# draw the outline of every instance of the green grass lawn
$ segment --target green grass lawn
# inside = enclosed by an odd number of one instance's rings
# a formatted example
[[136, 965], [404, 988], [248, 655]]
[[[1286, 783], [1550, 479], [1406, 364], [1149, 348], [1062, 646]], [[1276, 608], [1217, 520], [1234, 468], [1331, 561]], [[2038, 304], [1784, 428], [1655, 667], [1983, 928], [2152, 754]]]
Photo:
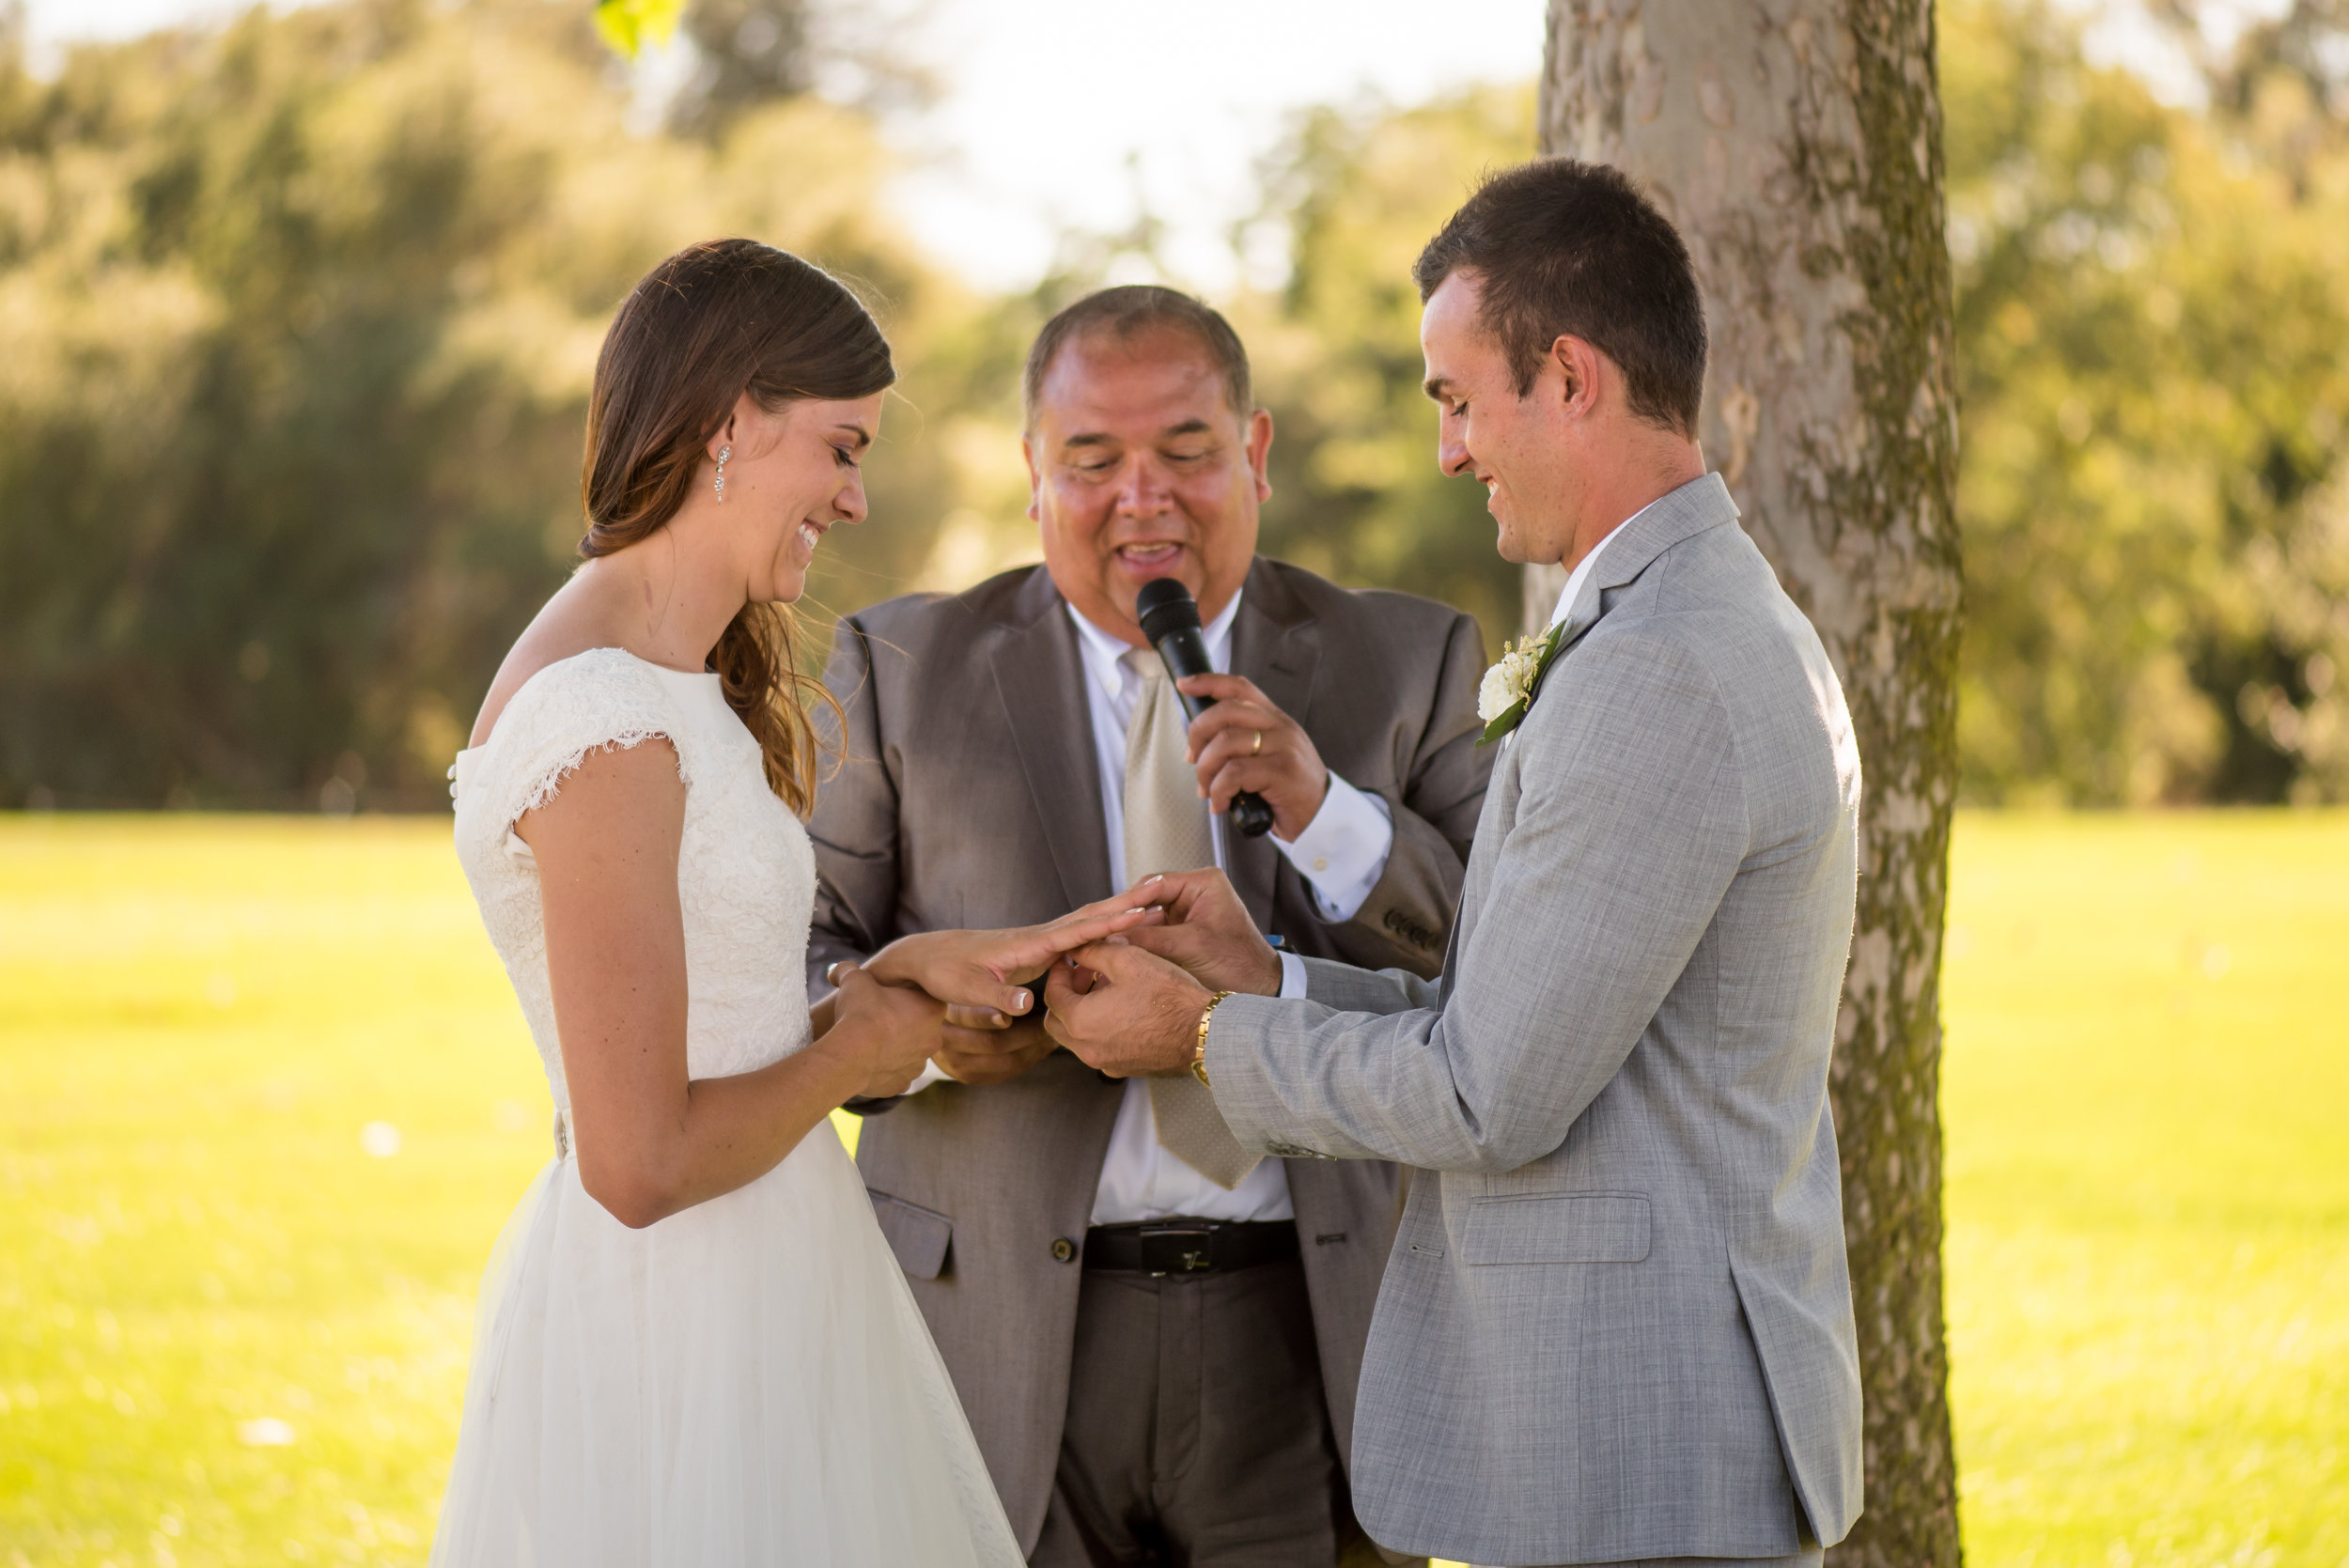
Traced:
[[[545, 1091], [527, 1037], [448, 851], [445, 822], [0, 816], [0, 1564], [421, 1563], [454, 1434], [476, 1278], [491, 1238], [548, 1150]], [[2349, 1063], [2337, 996], [2349, 945], [2349, 814], [1962, 819], [1947, 991], [1951, 1323], [1968, 1547], [1977, 1564], [2342, 1566], [2349, 1559]]]
[[1975, 1562], [2002, 1565], [2341, 1567], [2349, 1563], [2349, 813], [1960, 818], [1944, 993], [1949, 1309], [1966, 1542]]

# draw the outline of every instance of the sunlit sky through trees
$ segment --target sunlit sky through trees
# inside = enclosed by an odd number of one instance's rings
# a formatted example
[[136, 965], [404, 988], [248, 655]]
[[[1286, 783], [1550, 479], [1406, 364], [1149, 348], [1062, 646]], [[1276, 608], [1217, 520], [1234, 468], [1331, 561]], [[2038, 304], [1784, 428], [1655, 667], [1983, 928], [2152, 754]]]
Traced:
[[[933, 108], [898, 117], [892, 131], [910, 158], [889, 199], [936, 256], [985, 288], [1024, 287], [1050, 266], [1063, 233], [1128, 233], [1143, 213], [1159, 227], [1155, 253], [1167, 275], [1216, 295], [1241, 281], [1277, 282], [1283, 239], [1273, 229], [1236, 249], [1231, 239], [1259, 187], [1250, 172], [1299, 109], [1371, 93], [1406, 104], [1466, 82], [1525, 80], [1540, 67], [1545, 0], [1199, 0], [1177, 10], [1138, 0], [860, 0], [832, 7], [869, 38], [879, 32], [942, 89]], [[127, 37], [173, 23], [234, 14], [234, 0], [27, 0], [36, 59], [72, 39]], [[2173, 98], [2191, 95], [2198, 79], [2128, 1], [2077, 0], [2070, 8], [2103, 12], [2091, 54], [2127, 60]], [[2204, 26], [2222, 42], [2248, 17], [2280, 10], [2282, 0], [2212, 0]], [[645, 65], [647, 91], [677, 75], [675, 60]]]
[[[852, 8], [860, 35], [884, 27], [901, 36], [908, 63], [933, 75], [942, 92], [932, 109], [897, 117], [890, 131], [910, 157], [891, 202], [935, 256], [984, 288], [1025, 287], [1050, 266], [1063, 232], [1126, 233], [1143, 208], [1162, 226], [1158, 254], [1169, 274], [1217, 294], [1239, 280], [1229, 234], [1257, 190], [1251, 164], [1277, 142], [1290, 112], [1370, 92], [1408, 103], [1466, 82], [1523, 80], [1539, 69], [1544, 0], [1198, 0], [1176, 10], [1137, 0], [861, 0]], [[125, 37], [182, 21], [231, 14], [243, 8], [219, 0], [29, 0], [36, 54], [79, 38]], [[1267, 243], [1257, 267], [1279, 267], [1278, 240]], [[664, 63], [652, 59], [644, 70], [657, 91]]]

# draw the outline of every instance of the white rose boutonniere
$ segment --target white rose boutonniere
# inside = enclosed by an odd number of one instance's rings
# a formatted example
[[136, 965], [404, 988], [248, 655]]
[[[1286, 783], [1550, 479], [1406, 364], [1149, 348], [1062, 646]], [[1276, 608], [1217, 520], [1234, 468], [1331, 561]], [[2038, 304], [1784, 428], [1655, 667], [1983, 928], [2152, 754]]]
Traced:
[[1479, 744], [1492, 743], [1520, 723], [1530, 705], [1533, 687], [1560, 644], [1563, 623], [1551, 625], [1540, 637], [1528, 636], [1504, 644], [1501, 659], [1486, 670], [1479, 688], [1477, 712], [1486, 726]]

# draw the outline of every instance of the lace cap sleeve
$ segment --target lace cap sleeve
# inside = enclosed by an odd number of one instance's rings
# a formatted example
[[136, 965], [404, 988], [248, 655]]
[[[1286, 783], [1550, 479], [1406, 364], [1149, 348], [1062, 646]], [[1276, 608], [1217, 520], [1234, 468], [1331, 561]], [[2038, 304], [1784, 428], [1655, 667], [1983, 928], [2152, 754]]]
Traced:
[[681, 781], [692, 787], [692, 766], [686, 731], [655, 674], [621, 649], [596, 649], [546, 666], [522, 685], [500, 715], [458, 806], [459, 836], [478, 836], [488, 844], [502, 843], [516, 819], [554, 798], [565, 780], [593, 752], [607, 748], [628, 749], [656, 737], [668, 739], [677, 752]]

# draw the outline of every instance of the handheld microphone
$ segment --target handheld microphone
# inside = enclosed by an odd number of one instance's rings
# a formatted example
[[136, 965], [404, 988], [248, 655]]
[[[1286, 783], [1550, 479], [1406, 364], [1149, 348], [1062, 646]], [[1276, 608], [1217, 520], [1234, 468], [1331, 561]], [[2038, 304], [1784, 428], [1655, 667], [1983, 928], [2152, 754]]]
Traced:
[[[1144, 583], [1138, 595], [1135, 613], [1145, 636], [1157, 649], [1171, 680], [1214, 673], [1205, 644], [1199, 609], [1190, 592], [1177, 579], [1162, 578]], [[1259, 794], [1243, 791], [1233, 798], [1227, 812], [1229, 823], [1244, 836], [1256, 837], [1268, 832], [1273, 824], [1273, 811]], [[1214, 704], [1214, 699], [1194, 697], [1178, 692], [1186, 712], [1193, 719]]]

